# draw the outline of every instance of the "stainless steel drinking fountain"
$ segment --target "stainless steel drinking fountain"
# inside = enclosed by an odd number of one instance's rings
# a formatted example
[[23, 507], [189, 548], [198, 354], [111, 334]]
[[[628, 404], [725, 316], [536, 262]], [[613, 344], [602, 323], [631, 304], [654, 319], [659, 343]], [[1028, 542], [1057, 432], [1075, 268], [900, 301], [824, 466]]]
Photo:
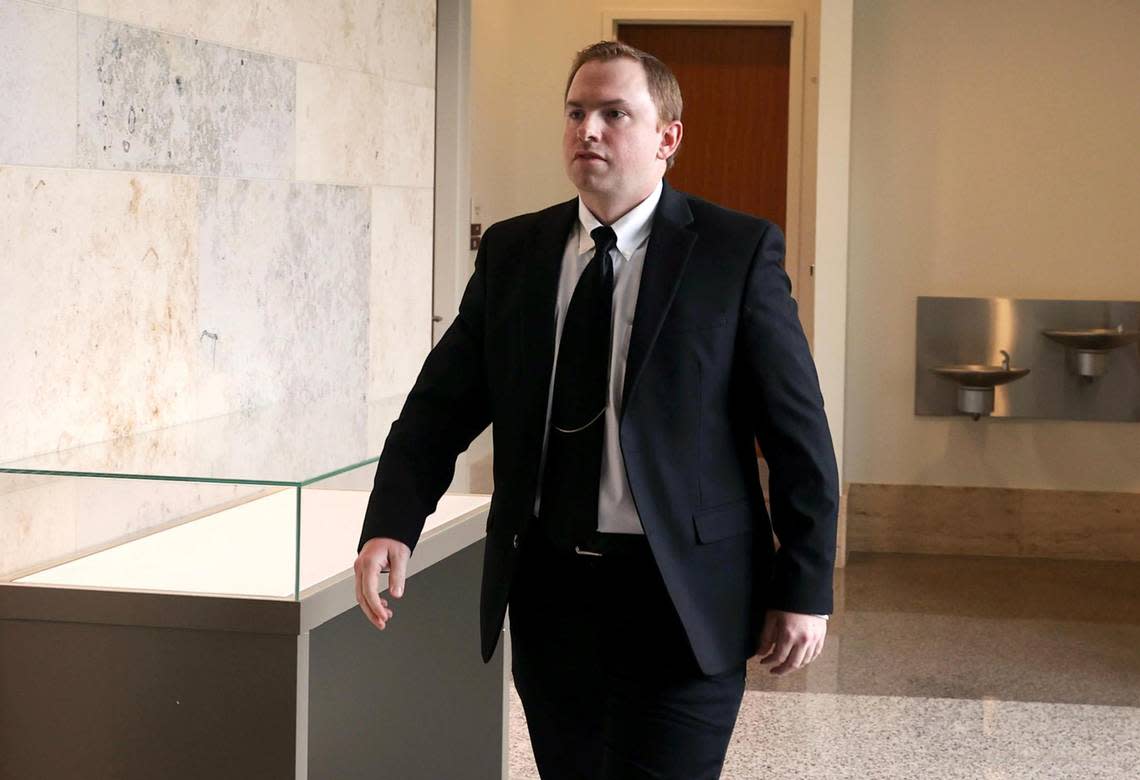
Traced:
[[957, 397], [959, 410], [972, 416], [976, 422], [983, 415], [989, 416], [994, 410], [995, 387], [1015, 381], [1031, 373], [1029, 368], [1010, 368], [1010, 354], [1004, 350], [999, 350], [1003, 356], [1002, 365], [965, 364], [938, 366], [930, 370], [937, 375], [954, 381], [958, 384]]
[[1140, 341], [1140, 330], [1126, 331], [1121, 323], [1114, 329], [1098, 328], [1082, 330], [1043, 330], [1043, 334], [1052, 340], [1065, 346], [1073, 353], [1076, 373], [1090, 381], [1106, 374], [1108, 362], [1107, 358], [1108, 352]]

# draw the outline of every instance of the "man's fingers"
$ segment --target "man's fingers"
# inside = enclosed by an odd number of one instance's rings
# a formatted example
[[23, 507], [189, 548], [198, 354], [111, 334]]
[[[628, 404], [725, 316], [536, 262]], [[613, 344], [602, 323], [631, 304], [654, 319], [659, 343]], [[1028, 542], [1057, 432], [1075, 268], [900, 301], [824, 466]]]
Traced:
[[793, 643], [790, 636], [783, 631], [779, 631], [776, 635], [772, 649], [765, 656], [760, 659], [761, 663], [773, 663], [778, 664], [786, 660], [789, 653], [793, 648]]
[[769, 649], [764, 657], [759, 660], [763, 664], [779, 663], [788, 657], [788, 652], [791, 648], [791, 637], [781, 620], [769, 612], [768, 616], [764, 622], [764, 631]]
[[807, 649], [806, 642], [800, 642], [798, 643], [790, 643], [790, 651], [785, 661], [781, 664], [771, 669], [771, 673], [776, 674], [783, 674], [798, 669], [803, 663]]
[[381, 599], [379, 593], [380, 576], [386, 560], [382, 558], [373, 561], [371, 565], [367, 566], [364, 575], [364, 593], [366, 601], [374, 616], [377, 626], [383, 630], [387, 620], [391, 618], [391, 613]]
[[789, 640], [783, 627], [782, 621], [772, 612], [768, 612], [765, 619], [764, 627], [762, 632], [760, 652], [765, 654], [759, 659], [761, 663], [779, 662], [783, 660], [789, 648]]
[[356, 566], [355, 578], [356, 598], [362, 612], [368, 620], [379, 628], [383, 628], [383, 620], [376, 615], [365, 594], [368, 590], [367, 579], [367, 572], [362, 561], [358, 559]]
[[363, 576], [363, 572], [359, 558], [358, 558], [355, 564], [355, 575], [354, 580], [356, 601], [363, 611], [365, 611], [365, 603], [363, 597], [362, 582]]
[[818, 642], [816, 641], [811, 641], [806, 644], [803, 658], [801, 662], [801, 666], [805, 666], [813, 661], [817, 654]]
[[808, 663], [814, 661], [822, 652], [824, 644], [824, 640], [819, 639], [814, 646], [811, 654], [808, 658]]
[[374, 593], [375, 584], [369, 583], [369, 576], [365, 575], [364, 580], [363, 591], [365, 595], [362, 604], [362, 609], [368, 618], [375, 626], [381, 630], [385, 628], [386, 620], [386, 616], [379, 609], [376, 603], [374, 603], [375, 596], [369, 597], [368, 593]]
[[406, 547], [401, 544], [399, 548], [390, 548], [389, 557], [390, 570], [389, 577], [389, 591], [394, 598], [402, 598], [404, 591], [406, 568], [408, 557], [405, 553]]

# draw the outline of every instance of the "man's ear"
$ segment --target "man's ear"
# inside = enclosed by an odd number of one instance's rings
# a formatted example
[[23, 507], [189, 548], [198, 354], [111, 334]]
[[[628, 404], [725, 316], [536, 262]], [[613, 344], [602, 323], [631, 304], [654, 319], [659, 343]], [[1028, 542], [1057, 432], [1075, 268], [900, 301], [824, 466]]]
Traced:
[[681, 141], [683, 133], [683, 124], [678, 120], [674, 120], [666, 125], [661, 130], [663, 133], [657, 156], [660, 159], [666, 160], [675, 153]]

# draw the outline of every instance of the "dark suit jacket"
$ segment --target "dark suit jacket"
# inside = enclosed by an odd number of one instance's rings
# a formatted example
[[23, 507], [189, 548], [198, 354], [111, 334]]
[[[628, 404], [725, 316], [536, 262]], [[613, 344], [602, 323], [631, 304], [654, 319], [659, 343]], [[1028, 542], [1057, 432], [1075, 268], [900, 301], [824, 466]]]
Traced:
[[[815, 369], [783, 268], [784, 239], [776, 225], [665, 187], [652, 223], [629, 348], [620, 416], [620, 442], [632, 495], [650, 546], [703, 672], [714, 675], [753, 655], [766, 608], [806, 613], [831, 613], [838, 491], [835, 458]], [[577, 198], [552, 207], [495, 224], [486, 230], [456, 319], [430, 353], [386, 439], [365, 516], [360, 545], [377, 535], [398, 539], [414, 549], [426, 519], [453, 478], [456, 457], [492, 422], [494, 492], [488, 518], [481, 596], [481, 637], [484, 662], [492, 657], [503, 623], [512, 575], [533, 514], [553, 357], [556, 295], [563, 250], [577, 215]], [[752, 437], [757, 437], [770, 468], [771, 523], [765, 506]]]

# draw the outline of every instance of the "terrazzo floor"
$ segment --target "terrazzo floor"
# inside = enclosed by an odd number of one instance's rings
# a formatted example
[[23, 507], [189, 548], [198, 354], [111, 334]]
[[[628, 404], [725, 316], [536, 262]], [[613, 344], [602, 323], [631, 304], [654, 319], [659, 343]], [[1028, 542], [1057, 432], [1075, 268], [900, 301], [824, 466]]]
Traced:
[[[851, 553], [846, 569], [836, 570], [834, 613], [823, 653], [808, 668], [777, 678], [754, 658], [749, 661], [747, 687], [721, 778], [735, 780], [799, 778], [976, 778], [980, 780], [1140, 778], [1140, 564], [989, 557]], [[521, 704], [512, 685], [510, 689], [510, 779], [537, 780]]]

